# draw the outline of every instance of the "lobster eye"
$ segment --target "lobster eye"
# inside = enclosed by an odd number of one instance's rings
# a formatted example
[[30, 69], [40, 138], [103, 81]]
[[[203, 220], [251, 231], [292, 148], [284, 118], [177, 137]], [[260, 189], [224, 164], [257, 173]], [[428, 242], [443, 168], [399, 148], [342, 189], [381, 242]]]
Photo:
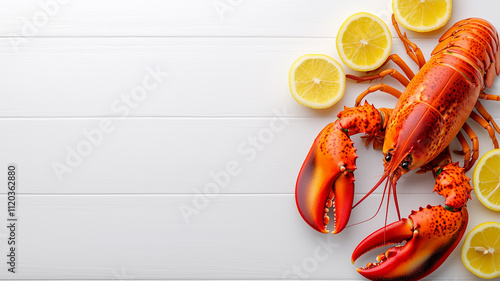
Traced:
[[409, 162], [405, 160], [405, 161], [402, 162], [401, 166], [403, 169], [408, 170], [409, 168]]
[[389, 152], [385, 157], [385, 161], [387, 162], [391, 161], [392, 157], [392, 156]]

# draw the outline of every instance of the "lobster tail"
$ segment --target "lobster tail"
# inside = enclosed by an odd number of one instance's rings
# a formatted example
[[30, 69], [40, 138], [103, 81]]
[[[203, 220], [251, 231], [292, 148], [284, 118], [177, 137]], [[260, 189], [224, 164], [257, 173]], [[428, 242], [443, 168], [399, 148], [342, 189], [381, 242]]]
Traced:
[[494, 26], [484, 19], [476, 18], [469, 18], [456, 23], [440, 38], [438, 46], [433, 50], [432, 55], [442, 53], [457, 58], [474, 72], [478, 72], [482, 77], [484, 82], [483, 86], [489, 88], [491, 87], [495, 76], [500, 75], [500, 56], [499, 54], [500, 42], [498, 34]]

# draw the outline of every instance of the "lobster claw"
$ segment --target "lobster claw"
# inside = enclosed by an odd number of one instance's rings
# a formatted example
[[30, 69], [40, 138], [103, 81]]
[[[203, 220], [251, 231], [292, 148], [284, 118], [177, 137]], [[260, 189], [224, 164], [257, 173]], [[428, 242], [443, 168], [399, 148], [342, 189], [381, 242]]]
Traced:
[[385, 245], [403, 242], [404, 246], [396, 245], [377, 257], [377, 263], [368, 263], [366, 267], [357, 268], [358, 273], [371, 280], [411, 280], [420, 279], [431, 273], [441, 265], [451, 253], [460, 241], [466, 229], [468, 220], [468, 214], [465, 206], [457, 210], [447, 210], [450, 208], [439, 206], [428, 206], [410, 214], [409, 219], [403, 219], [378, 230], [363, 240], [354, 251], [352, 257], [353, 264], [361, 255], [371, 250]]
[[296, 186], [296, 203], [300, 214], [307, 223], [316, 230], [325, 233], [329, 232], [326, 228], [330, 220], [327, 214], [330, 207], [334, 204], [335, 224], [335, 230], [331, 233], [337, 233], [344, 229], [349, 219], [351, 211], [354, 194], [354, 177], [352, 172], [356, 169], [355, 162], [357, 156], [352, 142], [344, 129], [340, 125], [338, 120], [334, 123], [331, 123], [322, 130], [314, 142], [303, 164], [298, 176]]

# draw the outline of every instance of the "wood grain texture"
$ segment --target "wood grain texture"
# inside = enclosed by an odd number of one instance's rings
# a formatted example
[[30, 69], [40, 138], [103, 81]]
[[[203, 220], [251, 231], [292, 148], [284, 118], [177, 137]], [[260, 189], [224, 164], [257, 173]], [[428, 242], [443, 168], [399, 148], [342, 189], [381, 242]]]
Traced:
[[[0, 33], [10, 36], [23, 36], [23, 30], [27, 35], [42, 36], [84, 37], [89, 36], [121, 36], [222, 37], [335, 37], [344, 19], [353, 13], [363, 11], [373, 13], [387, 21], [391, 13], [391, 0], [372, 1], [368, 0], [357, 0], [353, 6], [351, 2], [316, 0], [306, 2], [300, 1], [289, 1], [285, 3], [277, 0], [270, 1], [262, 0], [247, 1], [239, 0], [190, 0], [186, 1], [164, 0], [109, 0], [105, 1], [93, 0], [82, 1], [62, 0], [46, 1], [27, 0], [23, 1], [3, 0], [0, 6]], [[495, 0], [483, 0], [479, 2], [464, 0], [455, 0], [450, 24], [466, 17], [474, 16], [487, 18], [497, 25], [499, 21], [487, 8], [497, 5]], [[30, 23], [36, 27], [36, 22], [40, 23], [38, 28], [30, 28]], [[48, 20], [44, 19], [43, 12], [47, 15]], [[419, 36], [413, 32], [411, 36]], [[48, 5], [54, 2], [59, 4]]]
[[[309, 279], [359, 279], [350, 262], [350, 255], [355, 245], [370, 232], [383, 224], [383, 215], [363, 225], [351, 227], [339, 235], [323, 235], [303, 226], [299, 215], [289, 210], [295, 208], [293, 194], [273, 195], [222, 195], [210, 199], [210, 203], [187, 223], [179, 213], [179, 204], [189, 204], [193, 197], [189, 195], [148, 195], [138, 196], [116, 195], [25, 195], [19, 197], [19, 259], [23, 262], [16, 277], [22, 279], [146, 280], [181, 279], [267, 279], [296, 279], [302, 275]], [[462, 265], [457, 250], [446, 264], [435, 273], [433, 278], [444, 279], [470, 280], [473, 276]], [[470, 204], [471, 220], [477, 223], [496, 219], [497, 214], [484, 208], [474, 197]], [[436, 204], [441, 200], [435, 196], [428, 202], [429, 195], [415, 195], [402, 198], [401, 204], [403, 213], [408, 213], [419, 206], [421, 201]], [[357, 222], [370, 216], [374, 211], [380, 199], [376, 194], [353, 212], [352, 221]], [[0, 278], [12, 280], [12, 275], [0, 270]], [[5, 199], [4, 195], [0, 199], [0, 206], [5, 207]], [[4, 242], [7, 234], [0, 232], [0, 240]], [[3, 242], [0, 249], [6, 249]]]
[[[6, 166], [12, 162], [18, 166], [18, 274], [7, 273], [8, 228], [0, 229], [0, 280], [277, 280], [282, 279], [361, 280], [349, 260], [356, 243], [384, 224], [384, 211], [371, 221], [347, 228], [341, 235], [320, 235], [304, 224], [297, 211], [294, 200], [295, 180], [303, 160], [319, 130], [334, 119], [344, 105], [352, 106], [357, 95], [370, 86], [348, 81], [345, 96], [340, 103], [327, 110], [312, 110], [295, 103], [288, 90], [288, 70], [296, 58], [308, 53], [324, 53], [340, 61], [335, 48], [336, 33], [345, 18], [359, 10], [374, 13], [388, 22], [391, 0], [332, 1], [197, 0], [181, 1], [156, 0], [2, 0], [0, 7], [0, 182], [7, 182]], [[432, 176], [410, 173], [399, 180], [398, 193], [403, 217], [420, 206], [443, 203], [441, 197], [432, 193]], [[353, 137], [360, 158], [357, 163], [355, 200], [361, 198], [378, 180], [382, 172], [381, 152], [365, 147], [359, 137]], [[496, 0], [455, 0], [449, 26], [457, 20], [473, 16], [482, 17], [500, 27]], [[469, 280], [475, 278], [462, 266], [458, 248], [446, 263], [429, 278], [440, 280]], [[468, 207], [471, 215], [469, 229], [485, 221], [498, 221], [498, 214], [484, 208], [473, 195]], [[351, 223], [363, 221], [374, 214], [381, 199], [381, 191], [377, 191], [353, 211]], [[444, 29], [428, 34], [408, 33], [428, 57]], [[470, 121], [479, 138], [481, 155], [493, 148], [486, 131]], [[393, 106], [396, 99], [376, 92], [367, 99], [377, 106]], [[0, 215], [7, 219], [7, 187], [0, 189]], [[491, 115], [500, 123], [499, 103], [483, 102]], [[392, 49], [416, 68], [404, 54], [403, 45], [395, 38]], [[498, 80], [488, 92], [500, 95]], [[391, 204], [388, 221], [397, 219]], [[402, 89], [396, 82], [387, 79], [383, 82]], [[451, 147], [458, 149], [459, 143], [454, 141]], [[347, 73], [360, 74], [344, 67]]]
[[[30, 45], [17, 52], [10, 49], [8, 40], [0, 39], [1, 50], [0, 59], [5, 63], [0, 66], [0, 73], [4, 78], [0, 91], [19, 94], [6, 96], [0, 102], [1, 116], [30, 117], [66, 117], [111, 116], [120, 117], [143, 116], [151, 117], [166, 116], [228, 116], [272, 116], [274, 109], [287, 108], [286, 115], [303, 117], [332, 116], [343, 108], [340, 104], [329, 110], [315, 112], [296, 103], [290, 96], [288, 86], [288, 69], [296, 58], [307, 52], [326, 53], [340, 61], [336, 52], [334, 39], [269, 38], [98, 38], [34, 38]], [[368, 84], [352, 84], [346, 95], [345, 104], [353, 106], [356, 95], [367, 88]], [[395, 98], [383, 97], [370, 100], [380, 103], [386, 101], [389, 107], [395, 105]], [[422, 48], [429, 53], [437, 41], [430, 40]], [[403, 44], [396, 42], [394, 49], [404, 52]]]
[[[18, 52], [11, 50], [8, 40], [0, 38], [0, 73], [2, 80], [0, 91], [8, 93], [0, 97], [0, 117], [94, 117], [98, 116], [121, 117], [194, 117], [216, 116], [221, 117], [247, 116], [260, 117], [273, 116], [276, 109], [286, 108], [285, 115], [293, 117], [332, 117], [346, 105], [353, 106], [356, 96], [370, 86], [366, 83], [350, 83], [342, 102], [327, 110], [315, 111], [300, 105], [290, 98], [288, 86], [288, 69], [297, 58], [306, 53], [325, 53], [339, 61], [334, 39], [271, 38], [98, 38], [33, 38], [31, 45], [23, 48]], [[385, 94], [375, 93], [367, 99], [377, 106], [395, 106], [395, 99]], [[432, 38], [418, 43], [427, 58], [437, 43], [437, 38]], [[393, 52], [404, 55], [404, 48], [400, 40], [394, 40]], [[403, 90], [401, 85], [390, 79], [383, 82]], [[492, 116], [500, 118], [498, 111], [490, 110]], [[345, 67], [345, 71], [352, 74], [357, 73]], [[418, 70], [414, 64], [409, 62], [414, 71]], [[492, 93], [499, 87], [494, 84]], [[485, 106], [489, 106], [492, 102], [485, 102]], [[398, 67], [391, 63], [390, 67]]]
[[[228, 194], [293, 194], [296, 177], [305, 156], [318, 132], [330, 122], [330, 118], [282, 118], [277, 116], [269, 118], [27, 118], [0, 118], [0, 129], [7, 137], [0, 140], [0, 151], [5, 166], [10, 163], [17, 163], [21, 172], [22, 194], [146, 194], [150, 193], [165, 194], [203, 193], [207, 185], [219, 185], [218, 192]], [[379, 180], [383, 170], [381, 152], [366, 147], [357, 135], [354, 139], [360, 158], [357, 162], [356, 193], [364, 194]], [[419, 175], [412, 172], [399, 180], [399, 194], [430, 193], [434, 183], [431, 174]], [[484, 136], [480, 144], [483, 152], [493, 148], [484, 129], [477, 128], [478, 135]], [[109, 130], [101, 131], [101, 122], [110, 122]], [[0, 179], [6, 180], [6, 173], [0, 173]], [[461, 160], [460, 156], [455, 156], [456, 161]], [[274, 124], [279, 130], [272, 130]], [[458, 142], [452, 147], [459, 148]]]

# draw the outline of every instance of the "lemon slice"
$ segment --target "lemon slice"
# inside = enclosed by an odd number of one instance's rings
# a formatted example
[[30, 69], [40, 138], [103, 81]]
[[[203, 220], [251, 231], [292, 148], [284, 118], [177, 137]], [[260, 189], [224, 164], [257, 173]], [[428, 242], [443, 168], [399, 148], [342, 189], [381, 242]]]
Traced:
[[392, 43], [392, 36], [386, 24], [381, 19], [374, 15], [362, 12], [350, 16], [342, 25], [337, 35], [336, 42], [338, 52], [341, 59], [348, 67], [358, 71], [369, 71], [374, 70], [382, 65], [391, 53]]
[[393, 12], [396, 19], [401, 25], [410, 30], [421, 32], [426, 32], [438, 29], [446, 24], [450, 17], [452, 6], [452, 0], [393, 0]]
[[494, 222], [487, 222], [479, 225], [469, 232], [464, 242], [462, 249], [462, 260], [466, 268], [479, 277], [489, 279], [500, 276], [500, 223]]
[[297, 102], [303, 105], [313, 108], [318, 109], [330, 107], [342, 98], [345, 88], [345, 75], [341, 65], [332, 58], [328, 56], [319, 54], [309, 54], [298, 58], [293, 64], [289, 73], [289, 85], [292, 95]]
[[480, 202], [488, 208], [496, 211], [500, 211], [500, 149], [493, 149], [480, 158], [480, 159], [477, 163], [473, 173], [473, 182], [474, 190]]

